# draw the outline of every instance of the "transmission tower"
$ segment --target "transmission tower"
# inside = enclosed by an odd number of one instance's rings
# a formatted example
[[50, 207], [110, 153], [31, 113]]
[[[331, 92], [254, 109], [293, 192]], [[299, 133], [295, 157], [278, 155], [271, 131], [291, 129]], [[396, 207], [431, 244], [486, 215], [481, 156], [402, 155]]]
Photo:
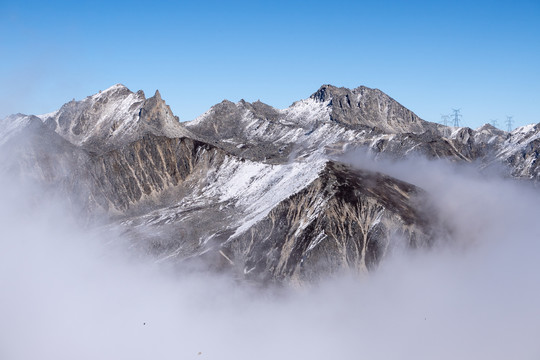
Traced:
[[510, 132], [512, 131], [513, 127], [513, 116], [507, 116], [506, 124], [507, 126], [507, 131]]
[[453, 113], [452, 115], [453, 119], [453, 126], [455, 127], [459, 127], [460, 118], [463, 116], [460, 113], [460, 109], [452, 109]]
[[497, 128], [498, 126], [498, 119], [492, 119], [491, 118], [490, 123], [492, 126]]
[[448, 126], [450, 117], [449, 115], [441, 115], [441, 122], [444, 126]]

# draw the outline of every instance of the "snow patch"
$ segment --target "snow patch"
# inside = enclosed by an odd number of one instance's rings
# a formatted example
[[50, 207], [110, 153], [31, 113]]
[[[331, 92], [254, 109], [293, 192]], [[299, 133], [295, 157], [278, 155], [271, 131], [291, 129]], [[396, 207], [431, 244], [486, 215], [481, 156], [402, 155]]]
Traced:
[[273, 165], [246, 160], [242, 161], [231, 157], [227, 158], [216, 174], [211, 183], [200, 192], [206, 197], [217, 198], [219, 202], [233, 201], [236, 207], [244, 209], [245, 217], [242, 224], [238, 227], [233, 237], [240, 235], [266, 216], [278, 204], [308, 185], [317, 178], [327, 161], [325, 157], [315, 154], [305, 159], [287, 164]]
[[330, 121], [330, 111], [331, 113], [330, 101], [320, 102], [311, 98], [301, 100], [296, 102], [287, 109], [281, 110], [285, 115], [284, 121], [288, 123], [299, 125], [301, 126], [314, 125], [317, 121], [322, 122]]

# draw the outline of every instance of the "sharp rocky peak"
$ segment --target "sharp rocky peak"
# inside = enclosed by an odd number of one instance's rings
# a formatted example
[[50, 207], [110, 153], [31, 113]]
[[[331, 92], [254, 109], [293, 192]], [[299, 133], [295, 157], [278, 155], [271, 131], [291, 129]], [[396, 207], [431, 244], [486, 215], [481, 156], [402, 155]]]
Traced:
[[118, 83], [111, 86], [105, 90], [103, 91], [106, 92], [112, 91], [120, 89], [121, 90], [129, 90], [126, 86], [120, 83]]
[[147, 99], [142, 89], [134, 93], [122, 84], [116, 84], [104, 90], [78, 101], [73, 100], [63, 105], [58, 111], [48, 114], [39, 116], [46, 125], [70, 142], [93, 151], [102, 151], [117, 147], [137, 139], [147, 133], [172, 137], [185, 135], [185, 130], [157, 90], [154, 96]]
[[385, 95], [382, 91], [362, 86], [352, 89], [344, 87], [339, 87], [329, 84], [325, 84], [320, 87], [317, 91], [310, 96], [310, 98], [318, 101], [323, 102], [331, 101], [338, 98], [367, 93], [371, 94], [373, 96], [383, 96]]
[[[97, 93], [93, 95], [89, 96], [90, 98], [103, 97], [124, 97], [134, 93], [128, 88], [124, 85], [118, 83], [104, 90], [101, 90]], [[140, 92], [137, 93], [140, 94]]]
[[199, 124], [202, 122], [209, 122], [214, 123], [217, 121], [232, 124], [240, 121], [246, 117], [246, 114], [251, 114], [252, 117], [258, 119], [268, 119], [275, 120], [279, 114], [279, 110], [258, 100], [252, 103], [242, 99], [235, 103], [226, 99], [215, 105], [206, 113], [202, 115], [191, 123], [191, 125]]
[[422, 133], [428, 131], [437, 131], [437, 125], [424, 121], [412, 112], [380, 90], [362, 86], [352, 89], [330, 85], [324, 85], [309, 98], [318, 102], [327, 103], [331, 111], [330, 117], [335, 122], [349, 128], [358, 129], [365, 128], [363, 129], [375, 128], [387, 133]]
[[475, 130], [473, 130], [477, 133], [487, 133], [492, 134], [503, 135], [507, 134], [507, 132], [496, 127], [490, 124], [485, 124], [483, 125]]
[[309, 97], [317, 101], [324, 102], [331, 101], [334, 97], [342, 95], [343, 93], [350, 92], [350, 90], [342, 87], [340, 88], [329, 84], [325, 84], [320, 87], [317, 91]]
[[475, 130], [477, 131], [481, 131], [485, 130], [488, 131], [499, 130], [494, 126], [490, 124], [487, 123]]

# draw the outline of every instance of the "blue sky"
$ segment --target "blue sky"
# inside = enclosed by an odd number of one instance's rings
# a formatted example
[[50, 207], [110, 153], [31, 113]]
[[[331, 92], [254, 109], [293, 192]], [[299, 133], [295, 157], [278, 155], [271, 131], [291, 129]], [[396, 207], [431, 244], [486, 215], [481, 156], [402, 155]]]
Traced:
[[141, 89], [150, 97], [157, 88], [180, 120], [191, 120], [224, 99], [254, 101], [258, 99], [278, 108], [285, 108], [294, 101], [305, 98], [327, 83], [353, 88], [362, 85], [379, 88], [426, 120], [437, 121], [453, 108], [461, 108], [464, 125], [475, 127], [498, 118], [501, 128], [507, 115], [514, 115], [515, 125], [540, 122], [540, 1], [384, 1], [270, 1], [143, 2], [135, 1], [49, 2], [0, 0], [0, 117], [17, 112], [36, 114], [52, 111], [73, 98], [80, 99], [120, 82], [134, 91]]

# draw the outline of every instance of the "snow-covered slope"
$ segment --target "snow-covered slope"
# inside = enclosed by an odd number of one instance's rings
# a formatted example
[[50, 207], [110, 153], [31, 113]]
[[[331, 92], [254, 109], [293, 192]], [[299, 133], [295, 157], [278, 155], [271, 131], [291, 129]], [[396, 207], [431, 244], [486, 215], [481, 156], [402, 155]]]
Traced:
[[[368, 146], [381, 137], [391, 137], [395, 132], [399, 133], [408, 130], [407, 120], [397, 116], [400, 105], [385, 96], [385, 107], [374, 115], [369, 111], [362, 111], [363, 103], [359, 102], [351, 112], [355, 120], [343, 121], [345, 111], [341, 107], [340, 92], [345, 90], [328, 86], [324, 86], [309, 98], [296, 102], [286, 109], [278, 110], [260, 102], [250, 103], [243, 101], [236, 103], [225, 101], [215, 106], [195, 120], [186, 124], [188, 128], [208, 141], [223, 147], [242, 156], [250, 158], [277, 162], [289, 160], [291, 156], [305, 156], [314, 151], [324, 152], [326, 147], [335, 148], [339, 145], [352, 144], [359, 146]], [[381, 127], [371, 126], [381, 118], [390, 119], [387, 123], [403, 123], [402, 127], [396, 127], [394, 132], [383, 132]], [[421, 133], [435, 126], [419, 120], [411, 113], [405, 113], [415, 121], [412, 126]], [[360, 88], [352, 91], [358, 99], [373, 98], [365, 94], [370, 92], [381, 93], [375, 90]], [[425, 125], [426, 129], [422, 129], [420, 125]]]
[[4, 143], [21, 131], [30, 124], [32, 120], [32, 116], [28, 116], [23, 114], [13, 114], [0, 121], [0, 144]]
[[67, 194], [89, 218], [105, 214], [115, 225], [120, 225], [137, 246], [153, 254], [160, 261], [176, 261], [192, 258], [205, 259], [220, 269], [231, 269], [243, 276], [266, 279], [302, 281], [316, 277], [319, 270], [333, 271], [345, 268], [366, 271], [376, 266], [397, 240], [413, 247], [430, 244], [430, 235], [438, 223], [436, 215], [425, 211], [426, 195], [421, 189], [386, 175], [354, 169], [335, 160], [352, 149], [373, 155], [400, 158], [417, 155], [482, 164], [507, 164], [514, 176], [539, 180], [540, 129], [538, 125], [520, 128], [508, 133], [486, 125], [478, 129], [446, 127], [424, 121], [379, 90], [360, 87], [352, 90], [325, 85], [308, 98], [294, 103], [286, 109], [276, 109], [261, 102], [220, 102], [191, 123], [181, 124], [158, 93], [147, 99], [141, 91], [134, 93], [120, 84], [79, 101], [69, 102], [55, 112], [37, 116], [17, 114], [0, 121], [0, 149], [13, 157], [8, 169], [24, 177], [36, 179]]
[[513, 176], [524, 178], [533, 179], [540, 182], [540, 166], [539, 159], [540, 153], [540, 124], [533, 124], [520, 127], [511, 132], [505, 141], [501, 145], [497, 157], [503, 160], [510, 166]]
[[510, 134], [487, 124], [475, 130], [465, 127], [449, 127], [423, 121], [413, 113], [379, 90], [360, 87], [352, 90], [325, 85], [308, 98], [295, 102], [288, 108], [280, 110], [259, 102], [251, 103], [243, 101], [236, 103], [225, 101], [215, 106], [195, 120], [186, 124], [187, 128], [207, 141], [243, 157], [271, 163], [282, 163], [317, 152], [332, 156], [343, 153], [351, 149], [365, 149], [375, 156], [384, 155], [395, 158], [413, 155], [434, 158], [444, 158], [454, 161], [478, 162], [487, 166], [491, 164], [508, 164], [514, 176], [539, 179], [536, 167], [538, 129], [533, 125], [517, 129]]

